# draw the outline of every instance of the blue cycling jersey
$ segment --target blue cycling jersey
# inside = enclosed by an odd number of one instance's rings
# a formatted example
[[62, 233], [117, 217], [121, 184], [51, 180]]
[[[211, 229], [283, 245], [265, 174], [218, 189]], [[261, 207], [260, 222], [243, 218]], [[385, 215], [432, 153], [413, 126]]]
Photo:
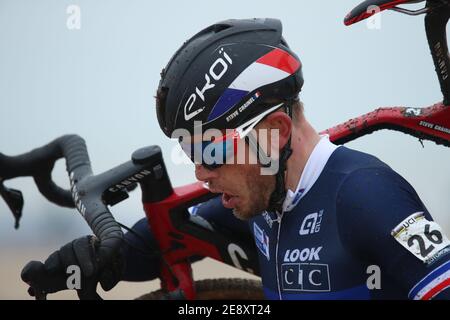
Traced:
[[[224, 225], [240, 233], [252, 232], [258, 250], [261, 273], [265, 294], [268, 299], [407, 299], [450, 298], [450, 242], [433, 220], [412, 186], [388, 166], [373, 156], [346, 148], [333, 145], [323, 137], [310, 156], [295, 193], [289, 190], [282, 214], [265, 212], [246, 223], [235, 218], [229, 209], [223, 208], [219, 196], [196, 207], [195, 214], [214, 224]], [[144, 280], [157, 275], [158, 262], [149, 260], [144, 268], [144, 261], [137, 253], [127, 252], [128, 267], [125, 279]], [[141, 221], [137, 225], [150, 241], [152, 237], [145, 223]]]
[[322, 140], [322, 148], [330, 150], [325, 164], [305, 188], [297, 188], [303, 193], [293, 208], [280, 215], [267, 212], [251, 220], [253, 232], [258, 249], [262, 279], [266, 296], [271, 299], [384, 299], [429, 298], [438, 294], [443, 298], [445, 288], [450, 287], [450, 243], [434, 221], [410, 184], [385, 164], [373, 156], [343, 147], [331, 150]]

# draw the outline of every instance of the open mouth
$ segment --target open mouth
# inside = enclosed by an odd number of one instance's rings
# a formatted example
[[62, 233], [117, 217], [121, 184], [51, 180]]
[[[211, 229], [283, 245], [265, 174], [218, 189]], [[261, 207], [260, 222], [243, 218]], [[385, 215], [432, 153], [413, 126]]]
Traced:
[[222, 204], [223, 204], [225, 208], [235, 208], [236, 204], [237, 205], [239, 198], [239, 196], [232, 195], [224, 192], [222, 195]]

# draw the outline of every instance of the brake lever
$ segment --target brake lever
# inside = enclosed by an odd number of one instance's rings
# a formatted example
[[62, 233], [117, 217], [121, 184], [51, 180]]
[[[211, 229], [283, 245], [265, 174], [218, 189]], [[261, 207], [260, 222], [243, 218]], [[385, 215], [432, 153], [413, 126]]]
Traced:
[[22, 210], [24, 205], [24, 201], [22, 193], [20, 190], [12, 189], [8, 188], [3, 184], [3, 180], [0, 179], [0, 194], [8, 206], [12, 213], [15, 219], [15, 229], [19, 229], [20, 220], [22, 216]]

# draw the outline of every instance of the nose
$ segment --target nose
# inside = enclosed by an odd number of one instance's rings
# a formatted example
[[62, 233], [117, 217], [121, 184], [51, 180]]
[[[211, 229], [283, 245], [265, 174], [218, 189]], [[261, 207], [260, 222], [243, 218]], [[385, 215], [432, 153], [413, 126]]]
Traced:
[[210, 180], [218, 177], [218, 173], [217, 170], [209, 170], [199, 164], [196, 164], [195, 167], [195, 173], [196, 177], [198, 180], [206, 182]]

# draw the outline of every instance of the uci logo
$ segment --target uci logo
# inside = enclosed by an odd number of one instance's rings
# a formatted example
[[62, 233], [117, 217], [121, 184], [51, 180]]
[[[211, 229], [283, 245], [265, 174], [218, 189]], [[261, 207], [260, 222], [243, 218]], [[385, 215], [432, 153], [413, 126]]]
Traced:
[[220, 57], [213, 62], [209, 69], [209, 72], [204, 75], [206, 82], [202, 89], [195, 87], [195, 92], [190, 95], [185, 104], [184, 109], [184, 116], [186, 121], [191, 119], [205, 109], [205, 107], [201, 107], [197, 108], [193, 111], [191, 111], [194, 107], [198, 98], [205, 102], [205, 93], [206, 91], [215, 87], [215, 83], [212, 82], [212, 80], [219, 81], [228, 70], [228, 66], [232, 64], [232, 60], [226, 52], [221, 48], [218, 53], [224, 57]]
[[303, 221], [299, 231], [300, 236], [301, 235], [306, 235], [316, 233], [320, 231], [321, 223], [324, 210], [320, 210], [319, 212], [312, 213], [306, 216]]

